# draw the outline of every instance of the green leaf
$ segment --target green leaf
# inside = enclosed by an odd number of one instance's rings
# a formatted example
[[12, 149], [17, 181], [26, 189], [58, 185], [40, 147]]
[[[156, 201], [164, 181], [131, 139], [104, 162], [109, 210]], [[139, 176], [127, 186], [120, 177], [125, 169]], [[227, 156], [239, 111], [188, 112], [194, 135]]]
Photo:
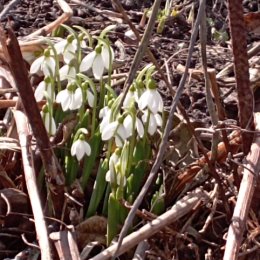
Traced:
[[89, 157], [85, 157], [84, 161], [83, 170], [83, 174], [81, 183], [82, 185], [83, 190], [84, 190], [87, 184], [88, 179], [95, 165], [97, 156], [101, 155], [100, 154], [101, 146], [101, 135], [99, 131], [97, 131], [91, 139], [90, 138], [89, 144], [91, 147], [91, 153]]
[[95, 215], [98, 206], [100, 202], [104, 196], [104, 194], [107, 184], [105, 178], [106, 173], [108, 170], [108, 159], [103, 160], [105, 161], [101, 161], [99, 167], [93, 190], [90, 201], [86, 216], [87, 218], [91, 216]]
[[110, 193], [108, 203], [108, 218], [107, 237], [107, 246], [109, 246], [112, 241], [117, 234], [118, 234], [120, 221], [119, 207], [119, 203], [115, 197], [114, 193]]

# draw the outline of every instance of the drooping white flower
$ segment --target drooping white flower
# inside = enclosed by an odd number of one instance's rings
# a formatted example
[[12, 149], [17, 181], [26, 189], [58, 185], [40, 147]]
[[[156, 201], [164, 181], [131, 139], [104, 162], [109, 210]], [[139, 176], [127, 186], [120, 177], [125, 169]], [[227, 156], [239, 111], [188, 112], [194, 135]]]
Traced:
[[65, 64], [59, 71], [60, 79], [61, 81], [65, 80], [69, 80], [67, 81], [70, 82], [74, 80], [75, 80], [76, 76], [76, 70], [74, 66], [71, 66], [67, 64]]
[[106, 141], [112, 138], [113, 137], [115, 138], [115, 142], [117, 147], [122, 147], [124, 143], [127, 138], [127, 132], [124, 126], [120, 121], [121, 121], [119, 118], [118, 120], [110, 123], [105, 126], [104, 127], [101, 136], [102, 140]]
[[102, 108], [99, 113], [99, 118], [102, 118], [102, 120], [100, 124], [100, 132], [102, 133], [106, 125], [107, 126], [109, 124], [110, 120], [111, 113], [111, 109], [107, 106], [106, 106]]
[[138, 102], [138, 93], [136, 91], [134, 85], [133, 87], [132, 85], [127, 93], [123, 103], [123, 108], [130, 108], [130, 107], [134, 102]]
[[147, 110], [145, 110], [143, 115], [142, 116], [142, 120], [144, 123], [144, 125], [147, 121], [149, 116], [148, 128], [148, 132], [151, 136], [152, 135], [156, 132], [157, 128], [162, 126], [162, 118], [160, 114], [154, 114]]
[[107, 182], [110, 182], [112, 184], [117, 183], [117, 179], [116, 174], [117, 176], [116, 170], [116, 166], [119, 161], [118, 150], [116, 150], [111, 156], [109, 160], [109, 169], [107, 173], [106, 172], [106, 177], [105, 177]]
[[50, 54], [50, 50], [46, 49], [48, 50], [45, 50], [44, 55], [36, 59], [32, 64], [30, 68], [30, 73], [32, 74], [36, 74], [40, 71], [42, 71], [45, 76], [54, 76], [55, 74], [55, 68], [56, 64], [55, 60]]
[[87, 89], [87, 100], [90, 107], [93, 108], [94, 106], [94, 95], [91, 90]]
[[53, 117], [50, 117], [50, 113], [49, 112], [41, 111], [41, 115], [43, 119], [45, 127], [47, 131], [50, 135], [54, 135], [56, 132], [56, 125], [55, 121]]
[[78, 87], [76, 90], [70, 89], [69, 87], [65, 89], [60, 91], [57, 95], [56, 100], [57, 103], [61, 103], [62, 109], [63, 111], [67, 111], [68, 109], [73, 110], [78, 109], [81, 107], [83, 100], [82, 96], [82, 92], [81, 88]]
[[107, 182], [110, 182], [110, 184], [115, 185], [121, 185], [125, 186], [126, 184], [126, 179], [124, 175], [120, 172], [120, 150], [116, 149], [114, 153], [111, 156], [109, 160], [109, 169], [107, 172], [105, 177]]
[[144, 93], [143, 93], [139, 99], [138, 104], [139, 109], [142, 110], [149, 108], [150, 111], [154, 114], [158, 113], [163, 111], [163, 101], [161, 96], [157, 90], [156, 89], [156, 85], [154, 80], [153, 79], [149, 79], [147, 84], [147, 88]]
[[133, 119], [131, 115], [127, 115], [124, 120], [123, 123], [124, 126], [126, 130], [127, 134], [127, 138], [131, 136], [136, 128], [138, 134], [140, 138], [142, 138], [144, 134], [144, 129], [143, 124], [139, 118], [137, 116], [135, 119], [135, 129], [133, 129], [134, 125]]
[[90, 52], [87, 56], [83, 58], [81, 63], [80, 66], [80, 72], [86, 72], [90, 70], [92, 67], [92, 71], [94, 76], [98, 81], [102, 77], [105, 70], [105, 69], [108, 70], [110, 65], [110, 61], [109, 56], [110, 58], [110, 51], [112, 56], [111, 58], [111, 62], [113, 62], [114, 55], [111, 47], [109, 48], [105, 45], [98, 45], [95, 49], [94, 51]]
[[35, 91], [34, 95], [37, 102], [42, 101], [44, 97], [48, 99], [52, 97], [52, 90], [51, 83], [49, 78], [47, 78], [42, 81], [41, 81], [35, 90]]
[[[76, 57], [78, 45], [77, 39], [75, 39], [73, 35], [70, 35], [66, 38], [68, 39], [64, 39], [54, 45], [54, 49], [55, 48], [58, 55], [62, 54], [63, 55], [63, 59], [66, 64], [68, 64]], [[85, 48], [86, 46], [86, 44], [84, 40], [82, 40], [84, 39], [80, 40], [80, 47]]]
[[84, 140], [85, 139], [81, 137], [73, 143], [71, 149], [71, 154], [72, 156], [76, 156], [78, 161], [79, 161], [83, 158], [85, 154], [89, 156], [90, 156], [91, 152], [91, 148], [89, 144]]

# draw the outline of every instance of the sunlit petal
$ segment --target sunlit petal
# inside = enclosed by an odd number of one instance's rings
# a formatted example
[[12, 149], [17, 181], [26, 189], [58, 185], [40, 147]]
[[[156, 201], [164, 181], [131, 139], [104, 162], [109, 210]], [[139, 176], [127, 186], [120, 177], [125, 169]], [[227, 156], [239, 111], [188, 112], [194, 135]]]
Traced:
[[86, 153], [89, 157], [91, 153], [91, 148], [89, 144], [86, 142], [84, 142], [83, 147], [84, 145], [84, 149], [85, 155]]
[[82, 104], [82, 90], [79, 88], [77, 88], [75, 92], [71, 95], [71, 102], [69, 108], [70, 110], [74, 110], [80, 108]]
[[108, 140], [113, 137], [118, 126], [118, 122], [116, 121], [114, 122], [113, 122], [104, 127], [103, 131], [102, 132], [101, 138], [105, 141]]
[[63, 53], [64, 50], [67, 43], [67, 42], [66, 38], [65, 40], [62, 40], [54, 45], [55, 51], [56, 49], [57, 54], [59, 54]]
[[69, 108], [71, 101], [71, 92], [66, 89], [61, 91], [57, 94], [56, 101], [57, 103], [61, 103], [62, 109], [63, 111], [67, 111]]
[[92, 69], [94, 77], [98, 80], [101, 79], [102, 76], [104, 72], [104, 66], [103, 61], [101, 55], [96, 55], [96, 56], [93, 62]]
[[151, 94], [147, 91], [145, 91], [141, 96], [139, 99], [138, 104], [139, 109], [142, 110], [146, 108], [148, 104], [150, 95]]
[[37, 58], [32, 64], [30, 68], [30, 72], [31, 74], [35, 74], [40, 71], [41, 67], [42, 64], [45, 57], [44, 56], [40, 56], [42, 57]]
[[157, 127], [156, 120], [153, 114], [151, 113], [150, 115], [148, 127], [148, 132], [151, 136], [152, 135], [156, 132]]
[[[109, 56], [110, 58], [109, 50], [105, 45], [104, 47], [103, 45], [101, 54], [104, 66], [108, 71], [110, 63], [109, 60], [110, 62]], [[112, 62], [112, 58], [111, 56], [111, 60]]]
[[161, 115], [157, 113], [157, 114], [154, 115], [156, 122], [157, 126], [161, 127], [163, 123], [163, 121]]
[[88, 89], [87, 92], [87, 98], [89, 106], [93, 108], [94, 106], [94, 96], [92, 92]]
[[36, 89], [34, 95], [37, 102], [38, 102], [42, 100], [43, 100], [44, 96], [44, 93], [46, 85], [44, 81], [40, 82], [40, 83]]
[[66, 80], [69, 72], [69, 64], [68, 66], [67, 64], [63, 66], [59, 71], [60, 79], [61, 81]]
[[140, 119], [138, 118], [136, 118], [136, 128], [139, 136], [141, 139], [144, 135], [144, 128], [142, 123]]
[[127, 115], [124, 120], [123, 123], [124, 126], [127, 133], [127, 138], [131, 136], [132, 136], [133, 130], [133, 120], [131, 116], [129, 115]]
[[123, 124], [119, 124], [117, 131], [117, 133], [121, 138], [122, 140], [126, 140], [127, 138], [127, 132]]
[[87, 71], [92, 67], [93, 63], [94, 60], [96, 56], [96, 52], [95, 51], [91, 51], [93, 52], [90, 52], [87, 56], [82, 59], [79, 70], [81, 71], [79, 72], [85, 72]]

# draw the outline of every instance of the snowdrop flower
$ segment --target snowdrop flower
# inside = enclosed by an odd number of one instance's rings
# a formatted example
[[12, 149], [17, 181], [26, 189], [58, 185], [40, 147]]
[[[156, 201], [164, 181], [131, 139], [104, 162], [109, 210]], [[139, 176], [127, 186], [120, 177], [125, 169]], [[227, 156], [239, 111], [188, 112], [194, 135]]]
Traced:
[[154, 114], [149, 111], [150, 110], [145, 110], [143, 115], [142, 116], [142, 121], [146, 124], [149, 116], [148, 128], [148, 132], [151, 136], [152, 135], [156, 132], [157, 128], [162, 126], [162, 118], [160, 114]]
[[62, 109], [63, 111], [67, 111], [68, 109], [73, 110], [78, 109], [81, 107], [83, 100], [82, 95], [82, 91], [79, 87], [75, 89], [75, 84], [70, 84], [67, 88], [61, 91], [57, 94], [56, 101], [57, 103], [61, 103]]
[[95, 98], [93, 92], [92, 93], [92, 88], [90, 86], [87, 82], [83, 82], [81, 86], [81, 87], [83, 91], [83, 93], [86, 93], [86, 97], [88, 102], [88, 104], [92, 109], [94, 106]]
[[117, 183], [117, 179], [116, 175], [117, 175], [116, 171], [116, 167], [117, 163], [119, 163], [120, 150], [118, 149], [116, 149], [114, 153], [111, 156], [109, 160], [109, 169], [107, 173], [106, 172], [106, 177], [105, 177], [107, 182], [110, 182], [112, 184]]
[[100, 131], [101, 133], [105, 130], [104, 129], [110, 122], [111, 112], [112, 114], [111, 108], [108, 106], [106, 106], [102, 108], [99, 113], [99, 118], [102, 118], [102, 120], [100, 124]]
[[52, 93], [51, 79], [48, 77], [47, 77], [42, 81], [40, 82], [35, 91], [34, 95], [37, 102], [42, 101], [44, 97], [48, 99], [50, 99], [54, 93]]
[[[57, 54], [61, 54], [63, 55], [63, 59], [66, 64], [69, 64], [75, 57], [77, 51], [78, 45], [77, 39], [75, 39], [73, 35], [70, 35], [66, 38], [68, 39], [64, 39], [54, 45], [54, 47], [56, 50]], [[85, 48], [87, 47], [85, 41], [82, 39], [80, 39], [80, 47]]]
[[30, 73], [32, 74], [36, 74], [40, 71], [42, 71], [45, 76], [54, 76], [55, 74], [55, 68], [56, 66], [55, 59], [51, 56], [49, 48], [48, 50], [47, 48], [44, 52], [43, 56], [40, 57], [35, 60], [32, 64], [30, 68]]
[[130, 108], [134, 102], [138, 102], [138, 97], [135, 87], [132, 85], [127, 93], [123, 103], [123, 108]]
[[79, 161], [83, 158], [85, 154], [88, 156], [90, 156], [91, 152], [91, 148], [89, 144], [85, 141], [85, 137], [81, 134], [78, 140], [75, 141], [72, 145], [71, 150], [71, 154], [72, 156], [76, 156], [78, 161]]
[[43, 107], [43, 108], [41, 112], [41, 115], [43, 119], [46, 130], [50, 135], [54, 135], [56, 132], [56, 124], [54, 118], [50, 116], [50, 115], [49, 111], [48, 106], [47, 106]]
[[122, 118], [117, 119], [119, 120], [110, 123], [105, 126], [104, 127], [102, 132], [101, 137], [103, 141], [106, 141], [112, 138], [113, 137], [115, 137], [115, 142], [117, 147], [122, 147], [124, 143], [127, 138], [127, 132], [124, 126], [122, 120], [123, 122]]
[[[132, 136], [133, 133], [135, 129], [133, 129], [134, 125], [133, 119], [131, 115], [127, 115], [124, 120], [123, 123], [124, 126], [126, 130], [127, 134], [127, 138], [131, 136]], [[137, 116], [135, 119], [135, 127], [140, 138], [142, 138], [144, 135], [144, 129], [143, 124], [139, 118]]]
[[109, 48], [105, 45], [98, 45], [95, 49], [94, 51], [90, 52], [87, 56], [83, 58], [81, 63], [80, 66], [80, 72], [86, 72], [90, 70], [92, 67], [93, 76], [94, 74], [95, 79], [100, 80], [105, 70], [109, 70], [110, 64], [110, 51], [112, 56], [111, 59], [113, 63], [113, 58], [114, 56], [112, 48], [110, 46]]
[[140, 110], [143, 110], [147, 108], [154, 114], [158, 113], [163, 111], [163, 101], [161, 96], [157, 90], [156, 91], [155, 81], [152, 79], [150, 79], [147, 85], [147, 89], [145, 91], [141, 96], [138, 102], [138, 106]]
[[65, 80], [69, 80], [67, 81], [70, 82], [74, 80], [75, 80], [76, 76], [76, 70], [74, 66], [71, 66], [67, 64], [65, 64], [59, 71], [60, 79], [61, 81]]
[[121, 153], [120, 149], [117, 148], [113, 154], [111, 156], [109, 160], [109, 169], [107, 173], [106, 172], [106, 177], [105, 177], [107, 182], [110, 182], [110, 184], [115, 185], [117, 184], [119, 187], [122, 183], [124, 187], [126, 184], [126, 178], [120, 172], [120, 157], [119, 157]]

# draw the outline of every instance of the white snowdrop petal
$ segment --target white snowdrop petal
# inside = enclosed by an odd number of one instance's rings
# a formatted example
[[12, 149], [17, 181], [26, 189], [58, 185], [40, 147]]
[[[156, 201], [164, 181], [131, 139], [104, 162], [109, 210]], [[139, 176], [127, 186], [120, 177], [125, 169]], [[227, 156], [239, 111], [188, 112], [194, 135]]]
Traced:
[[109, 49], [105, 46], [103, 46], [102, 49], [101, 54], [104, 66], [108, 71], [109, 68], [109, 57], [110, 57], [109, 53]]
[[41, 66], [44, 59], [44, 56], [40, 56], [42, 57], [37, 58], [32, 64], [30, 68], [30, 72], [31, 74], [35, 74], [40, 71]]
[[77, 142], [78, 140], [74, 142], [71, 147], [71, 155], [74, 156], [76, 155], [77, 149]]
[[116, 146], [121, 148], [122, 146], [123, 148], [124, 140], [121, 139], [121, 136], [120, 138], [117, 134], [115, 137], [115, 140]]
[[92, 92], [88, 89], [87, 92], [87, 98], [89, 106], [93, 108], [94, 106], [94, 96]]
[[43, 62], [41, 66], [43, 72], [45, 76], [53, 76], [55, 73], [55, 60], [51, 57], [46, 57]]
[[137, 132], [140, 138], [142, 138], [144, 135], [144, 128], [142, 123], [140, 119], [138, 118], [136, 118], [136, 126]]
[[65, 47], [67, 43], [67, 40], [63, 40], [59, 42], [54, 45], [55, 51], [56, 49], [57, 54], [59, 54], [63, 53]]
[[55, 122], [53, 118], [50, 118], [50, 114], [48, 113], [47, 112], [44, 116], [44, 121], [45, 127], [47, 131], [50, 135], [54, 135], [56, 131], [56, 126]]
[[164, 108], [163, 101], [163, 100], [159, 92], [156, 91], [158, 95], [158, 110], [159, 112], [163, 112], [163, 106]]
[[163, 123], [163, 121], [161, 115], [157, 113], [157, 114], [154, 115], [156, 122], [157, 126], [161, 127]]
[[65, 64], [67, 65], [65, 65], [59, 70], [60, 80], [62, 81], [67, 79], [67, 76], [69, 72], [69, 65]]
[[153, 114], [154, 112], [154, 114], [158, 112], [158, 104], [157, 99], [158, 97], [156, 95], [156, 91], [154, 90], [149, 89], [145, 91], [149, 94], [147, 94], [148, 103], [148, 107]]
[[151, 113], [150, 115], [148, 128], [148, 132], [151, 136], [152, 135], [156, 132], [157, 126], [155, 118], [153, 114]]
[[145, 124], [147, 121], [148, 116], [148, 112], [149, 111], [145, 110], [142, 116], [142, 120]]
[[111, 179], [111, 174], [110, 170], [108, 170], [105, 177], [106, 181], [112, 183], [112, 179], [111, 181], [112, 177]]
[[105, 116], [109, 109], [108, 106], [106, 106], [102, 108], [99, 113], [99, 118], [103, 118]]
[[61, 103], [62, 109], [63, 111], [67, 111], [69, 108], [71, 101], [71, 95], [70, 91], [69, 91], [66, 89], [61, 91], [57, 94], [56, 101], [57, 103]]
[[114, 137], [115, 131], [116, 130], [118, 126], [118, 122], [116, 121], [114, 122], [113, 122], [104, 127], [103, 131], [102, 132], [101, 138], [105, 141], [110, 139], [113, 135]]
[[56, 124], [54, 118], [53, 119], [52, 117], [51, 122], [52, 126], [51, 124], [50, 134], [53, 135], [56, 133]]
[[35, 90], [35, 91], [34, 95], [37, 102], [41, 101], [44, 97], [45, 86], [46, 86], [44, 81], [42, 81]]
[[127, 134], [126, 135], [127, 137], [126, 138], [130, 137], [132, 135], [133, 129], [133, 121], [131, 116], [129, 115], [127, 115], [124, 120], [123, 123], [125, 129]]
[[74, 110], [80, 108], [82, 104], [82, 92], [80, 88], [77, 88], [75, 92], [71, 95], [71, 101], [69, 107], [69, 109]]
[[95, 51], [91, 51], [93, 52], [90, 52], [87, 56], [82, 59], [79, 70], [81, 71], [79, 72], [85, 72], [87, 71], [92, 67], [93, 63], [94, 60], [96, 56], [96, 52]]
[[77, 160], [80, 161], [84, 156], [84, 150], [83, 149], [79, 149], [78, 147], [76, 154]]
[[102, 55], [96, 55], [96, 56], [93, 62], [92, 69], [94, 77], [98, 80], [103, 76], [104, 71], [104, 67], [103, 60], [101, 56]]
[[128, 91], [128, 92], [124, 100], [123, 105], [124, 108], [127, 108], [131, 106], [131, 104], [135, 98], [134, 97], [134, 93], [132, 91]]
[[149, 100], [149, 92], [145, 91], [141, 96], [139, 99], [138, 104], [139, 109], [142, 110], [146, 108], [148, 104]]
[[69, 49], [66, 48], [63, 54], [63, 59], [66, 64], [69, 64], [75, 57], [75, 52], [73, 50]]
[[127, 132], [124, 126], [122, 125], [124, 124], [120, 124], [117, 130], [117, 134], [120, 136], [123, 141], [127, 139]]
[[76, 70], [74, 66], [69, 66], [69, 72], [68, 73], [69, 77], [74, 78], [72, 79], [68, 79], [71, 80], [75, 79], [76, 77]]
[[91, 149], [90, 145], [86, 142], [84, 142], [84, 149], [85, 155], [86, 153], [89, 157], [91, 153]]

